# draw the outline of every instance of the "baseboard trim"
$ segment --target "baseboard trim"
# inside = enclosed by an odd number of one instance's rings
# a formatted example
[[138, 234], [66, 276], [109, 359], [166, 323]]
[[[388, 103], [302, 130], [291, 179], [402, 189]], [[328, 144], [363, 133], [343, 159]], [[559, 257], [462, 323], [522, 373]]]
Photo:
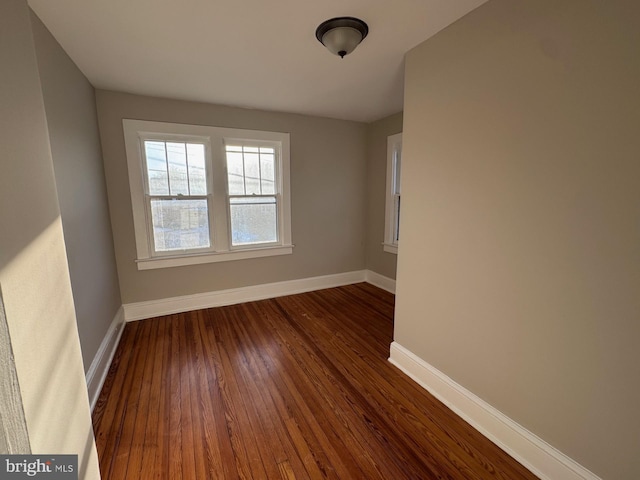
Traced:
[[91, 412], [93, 412], [95, 406], [107, 375], [121, 336], [125, 320], [123, 307], [120, 307], [117, 312], [86, 374], [86, 381], [88, 390]]
[[377, 287], [387, 291], [391, 293], [395, 294], [396, 286], [396, 280], [382, 275], [376, 272], [369, 270], [365, 270], [365, 281]]
[[364, 282], [367, 274], [363, 270], [336, 274], [251, 286], [205, 293], [168, 298], [150, 301], [131, 303], [123, 305], [125, 322], [133, 321], [206, 308], [210, 308], [272, 298], [357, 283]]
[[395, 365], [490, 440], [543, 480], [601, 480], [600, 478], [493, 407], [425, 361], [394, 341], [390, 348], [390, 362]]

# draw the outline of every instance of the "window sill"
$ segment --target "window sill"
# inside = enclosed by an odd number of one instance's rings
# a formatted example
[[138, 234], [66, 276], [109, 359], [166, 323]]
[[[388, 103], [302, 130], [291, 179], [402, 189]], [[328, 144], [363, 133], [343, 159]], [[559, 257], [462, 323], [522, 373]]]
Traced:
[[398, 250], [398, 246], [396, 245], [385, 243], [383, 243], [383, 250], [388, 253], [396, 254], [397, 256]]
[[283, 245], [285, 246], [267, 247], [221, 252], [209, 252], [202, 254], [191, 254], [175, 256], [167, 256], [136, 260], [138, 270], [145, 270], [183, 266], [219, 262], [274, 256], [292, 254], [294, 245]]

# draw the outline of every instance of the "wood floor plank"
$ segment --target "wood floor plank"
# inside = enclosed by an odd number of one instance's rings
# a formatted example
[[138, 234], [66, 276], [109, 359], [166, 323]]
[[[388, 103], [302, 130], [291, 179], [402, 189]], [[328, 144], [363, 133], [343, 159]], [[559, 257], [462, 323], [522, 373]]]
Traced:
[[251, 402], [251, 398], [245, 398], [240, 392], [238, 383], [242, 380], [237, 374], [234, 365], [243, 360], [235, 346], [234, 333], [230, 326], [227, 311], [223, 319], [212, 323], [214, 335], [217, 339], [218, 359], [221, 366], [221, 372], [219, 378], [225, 411], [227, 426], [233, 450], [233, 457], [227, 460], [235, 461], [236, 467], [240, 478], [267, 478], [254, 434], [254, 426], [250, 422], [245, 402]]
[[270, 438], [258, 408], [261, 398], [259, 392], [255, 391], [253, 384], [257, 378], [251, 371], [251, 347], [242, 340], [241, 326], [245, 319], [241, 317], [239, 309], [231, 309], [227, 312], [230, 320], [222, 325], [228, 328], [225, 332], [230, 341], [225, 344], [228, 360], [233, 362], [229, 369], [233, 371], [233, 377], [236, 381], [232, 383], [234, 388], [231, 393], [234, 398], [233, 403], [239, 403], [243, 406], [239, 410], [241, 416], [238, 420], [249, 427], [243, 434], [243, 441], [248, 450], [253, 478], [277, 478], [279, 471], [277, 464], [285, 459], [284, 455], [275, 455], [275, 462], [273, 456], [275, 450], [281, 449], [281, 445], [275, 445], [274, 438]]
[[92, 418], [103, 480], [142, 479], [403, 479], [528, 480], [537, 478], [387, 361], [393, 333], [394, 296], [368, 284], [354, 285], [232, 306], [183, 313], [127, 324]]
[[250, 396], [253, 400], [253, 414], [258, 418], [262, 428], [264, 440], [258, 442], [269, 450], [268, 456], [271, 457], [282, 473], [282, 465], [286, 465], [287, 471], [299, 478], [307, 478], [306, 471], [285, 429], [279, 428], [289, 415], [282, 418], [272, 395], [275, 385], [272, 380], [260, 354], [262, 350], [261, 341], [261, 325], [255, 322], [251, 317], [243, 316], [243, 321], [233, 322], [243, 344], [249, 347], [250, 355], [245, 355], [247, 362], [239, 364], [242, 368], [242, 375], [248, 388], [244, 395]]
[[148, 347], [144, 355], [144, 368], [141, 372], [140, 389], [140, 396], [134, 407], [138, 410], [133, 428], [132, 439], [128, 455], [127, 476], [141, 475], [144, 455], [155, 455], [155, 445], [147, 439], [155, 437], [155, 433], [150, 425], [151, 419], [157, 414], [156, 403], [152, 398], [159, 393], [159, 389], [152, 390], [153, 374], [155, 360], [156, 348], [159, 342], [158, 327], [160, 322], [155, 322], [148, 326], [146, 335], [148, 339], [147, 343]]
[[[401, 429], [415, 428], [411, 417], [399, 417], [400, 423], [397, 418], [391, 418], [384, 406], [393, 396], [392, 387], [386, 382], [386, 378], [376, 370], [366, 369], [368, 375], [359, 368], [359, 360], [365, 359], [353, 346], [349, 346], [349, 339], [345, 336], [338, 341], [331, 342], [329, 354], [339, 351], [343, 361], [336, 364], [344, 378], [339, 384], [355, 386], [351, 391], [342, 395], [358, 396], [363, 391], [368, 398], [361, 398], [355, 405], [371, 404], [374, 408], [369, 411], [360, 410], [359, 415], [370, 415], [370, 421], [376, 424], [383, 424], [387, 427], [396, 422]], [[468, 469], [468, 464], [477, 462], [471, 454], [471, 449], [464, 449], [454, 448], [453, 441], [458, 446], [462, 446], [462, 442], [457, 442], [449, 435], [442, 432], [438, 425], [431, 422], [430, 417], [423, 417], [420, 427], [427, 426], [431, 428], [422, 428], [424, 434], [429, 437], [432, 443], [440, 454], [446, 456], [448, 461], [454, 464], [457, 470], [464, 472], [466, 478], [473, 479], [478, 477], [473, 471]], [[326, 331], [329, 320], [326, 316], [322, 322], [305, 322], [304, 329], [304, 334], [309, 335], [309, 344], [320, 345], [319, 338], [332, 334]], [[401, 401], [393, 406], [407, 408], [406, 403]], [[376, 385], [376, 388], [367, 393], [366, 385]], [[332, 363], [328, 356], [323, 358], [323, 363], [328, 364]], [[494, 469], [492, 465], [485, 465], [486, 470]], [[360, 351], [366, 347], [360, 342]], [[382, 386], [387, 387], [385, 392]]]
[[[116, 465], [122, 464], [126, 468], [127, 462], [118, 461], [118, 456], [122, 450], [124, 436], [123, 432], [125, 423], [131, 419], [132, 415], [126, 413], [129, 402], [129, 396], [134, 397], [136, 393], [132, 366], [138, 364], [143, 342], [141, 336], [142, 330], [141, 325], [133, 325], [123, 332], [124, 343], [121, 342], [118, 349], [121, 353], [116, 355], [119, 361], [113, 364], [111, 370], [116, 369], [113, 384], [107, 384], [107, 388], [103, 388], [102, 397], [106, 392], [106, 399], [105, 413], [101, 419], [100, 424], [107, 424], [113, 427], [105, 431], [99, 429], [95, 432], [97, 438], [102, 439], [103, 447], [99, 456], [101, 470], [104, 476], [112, 476], [118, 478], [112, 472]], [[118, 391], [127, 391], [127, 396], [120, 395]]]
[[207, 454], [210, 458], [210, 478], [216, 478], [233, 479], [240, 478], [235, 460], [231, 463], [230, 459], [235, 457], [229, 429], [227, 423], [227, 412], [223, 398], [222, 391], [224, 380], [220, 377], [222, 368], [219, 356], [217, 340], [210, 325], [216, 320], [209, 317], [220, 312], [216, 310], [212, 313], [207, 312], [206, 320], [201, 318], [202, 349], [205, 353], [205, 363], [203, 372], [207, 376], [200, 379], [206, 383], [202, 386], [203, 396], [204, 416], [210, 432], [208, 439], [213, 448], [206, 448]]
[[[325, 453], [319, 448], [313, 448], [317, 443], [317, 438], [311, 431], [310, 426], [307, 434], [303, 439], [300, 433], [300, 427], [293, 417], [300, 409], [300, 405], [304, 405], [304, 399], [300, 399], [300, 403], [296, 405], [295, 388], [291, 389], [291, 379], [287, 376], [284, 360], [278, 348], [273, 348], [273, 337], [264, 321], [255, 321], [254, 312], [250, 310], [247, 317], [254, 319], [249, 326], [244, 327], [250, 329], [256, 356], [255, 368], [260, 370], [262, 374], [259, 389], [263, 394], [266, 403], [272, 402], [272, 406], [269, 410], [272, 423], [279, 433], [289, 459], [289, 463], [298, 478], [325, 478], [321, 465], [329, 464]], [[263, 314], [257, 314], [257, 318], [261, 318]], [[286, 425], [286, 431], [282, 428], [282, 424]], [[316, 431], [321, 432], [321, 428], [317, 427]], [[312, 418], [309, 414], [306, 418]]]
[[[221, 401], [218, 388], [214, 364], [210, 363], [212, 349], [207, 341], [207, 337], [204, 311], [193, 312], [197, 315], [197, 336], [203, 340], [195, 343], [199, 360], [197, 366], [197, 387], [198, 401], [200, 406], [199, 411], [202, 418], [202, 437], [200, 445], [196, 445], [202, 457], [206, 458], [206, 478], [236, 478], [229, 469], [225, 469], [223, 462], [225, 447], [231, 452], [231, 448], [226, 439], [226, 424], [223, 420], [224, 416], [220, 407]], [[222, 438], [218, 433], [217, 423], [224, 427]]]
[[164, 446], [164, 441], [166, 425], [165, 416], [165, 392], [167, 388], [165, 369], [170, 347], [167, 331], [169, 327], [169, 319], [160, 317], [156, 322], [158, 326], [156, 350], [153, 358], [153, 368], [151, 384], [151, 396], [149, 402], [149, 411], [147, 425], [145, 433], [141, 471], [150, 478], [161, 478], [162, 459], [165, 455]]
[[[511, 462], [504, 462], [501, 457], [497, 457], [498, 467], [486, 461], [485, 456], [474, 447], [475, 441], [484, 437], [471, 428], [471, 432], [475, 434], [472, 442], [468, 442], [461, 433], [469, 433], [468, 425], [439, 402], [435, 401], [431, 405], [442, 414], [438, 417], [425, 416], [418, 410], [418, 419], [422, 425], [428, 425], [437, 430], [437, 436], [432, 438], [436, 445], [440, 445], [443, 452], [449, 455], [462, 449], [463, 455], [451, 457], [451, 461], [456, 462], [462, 461], [465, 465], [484, 461], [484, 469], [488, 472], [495, 472], [495, 478], [509, 479], [526, 471], [517, 463], [517, 471], [513, 471]], [[395, 386], [388, 382], [388, 378], [394, 378], [387, 370], [396, 368], [389, 364], [381, 365], [381, 369], [367, 369], [365, 374], [367, 377], [360, 383], [352, 376], [351, 381], [362, 385], [373, 384], [377, 386], [373, 394], [382, 394], [380, 406], [392, 397], [390, 392], [395, 390]], [[403, 409], [415, 408], [414, 404], [408, 403], [408, 396], [399, 397], [396, 408]], [[360, 355], [355, 351], [342, 350], [354, 360]], [[349, 345], [349, 341], [345, 339], [341, 344], [336, 344], [336, 348]], [[399, 423], [400, 428], [411, 428], [405, 423]], [[474, 474], [468, 471], [467, 478], [474, 478]], [[448, 419], [446, 423], [436, 421], [444, 418]], [[352, 373], [354, 369], [345, 370], [346, 374]], [[487, 446], [497, 449], [492, 443]], [[381, 411], [385, 412], [385, 409], [381, 407]], [[456, 449], [451, 442], [455, 442]], [[363, 371], [356, 368], [361, 374]], [[353, 333], [351, 329], [347, 334]], [[405, 417], [399, 418], [406, 421]], [[355, 361], [352, 365], [358, 365]], [[463, 469], [462, 464], [458, 468]]]
[[[307, 336], [313, 325], [314, 319], [308, 315], [304, 316], [303, 325], [298, 325], [295, 319], [288, 315], [278, 300], [275, 300], [284, 318], [288, 320], [290, 331], [284, 323], [280, 328], [287, 332], [289, 337], [298, 339], [299, 347], [295, 349], [299, 366], [308, 378], [312, 379], [315, 390], [325, 404], [333, 405], [331, 409], [321, 411], [337, 421], [331, 427], [347, 438], [351, 438], [355, 443], [350, 447], [360, 451], [383, 449], [390, 453], [388, 458], [406, 473], [410, 479], [427, 474], [441, 478], [452, 478], [444, 468], [438, 450], [424, 451], [421, 457], [416, 456], [416, 452], [401, 445], [404, 440], [404, 435], [392, 428], [384, 431], [377, 427], [381, 424], [378, 413], [363, 402], [360, 394], [348, 384], [329, 358], [324, 355], [315, 340]], [[360, 465], [364, 470], [366, 478], [388, 478], [392, 474], [387, 471], [389, 461], [380, 465], [370, 462], [365, 462]], [[322, 367], [313, 370], [314, 365]]]
[[[394, 401], [393, 392], [382, 389], [386, 379], [367, 368], [369, 375], [361, 371], [358, 364], [363, 358], [353, 347], [349, 347], [348, 342], [344, 340], [331, 345], [331, 352], [339, 351], [342, 358], [348, 360], [348, 368], [340, 368], [336, 365], [336, 375], [341, 375], [345, 378], [340, 383], [351, 387], [341, 394], [345, 396], [358, 397], [358, 401], [354, 402], [354, 412], [367, 420], [373, 434], [381, 437], [381, 441], [389, 440], [387, 448], [394, 449], [399, 442], [403, 444], [397, 454], [402, 460], [402, 451], [408, 449], [414, 451], [415, 455], [422, 456], [424, 461], [433, 461], [437, 465], [441, 465], [444, 457], [469, 479], [479, 478], [473, 471], [468, 469], [466, 455], [460, 455], [448, 436], [435, 434], [429, 429], [421, 429], [421, 425], [414, 421], [415, 417], [407, 416], [392, 416], [391, 412], [395, 412], [402, 401], [390, 404], [395, 408], [387, 409], [387, 405]], [[419, 442], [412, 448], [406, 443], [407, 437], [401, 435], [391, 439], [384, 438], [381, 432], [396, 432], [391, 426], [395, 424], [400, 427], [400, 431], [407, 429], [421, 430], [431, 449], [427, 450]], [[304, 326], [310, 336], [313, 337], [314, 328], [323, 328], [321, 324], [312, 325], [307, 321]], [[323, 363], [331, 364], [330, 356], [323, 356]], [[376, 385], [375, 389], [368, 389], [367, 385]], [[314, 339], [310, 338], [310, 343], [318, 344]], [[321, 336], [327, 332], [320, 332]], [[467, 453], [463, 450], [459, 453]]]
[[[343, 478], [350, 478], [354, 471], [341, 461], [339, 452], [346, 449], [334, 428], [329, 429], [320, 425], [317, 420], [324, 421], [325, 417], [321, 415], [315, 415], [310, 408], [306, 398], [300, 395], [299, 387], [305, 380], [291, 375], [295, 372], [296, 360], [288, 354], [282, 343], [275, 349], [273, 331], [265, 331], [265, 335], [260, 335], [260, 325], [255, 325], [251, 333], [253, 338], [259, 338], [263, 341], [259, 347], [263, 364], [269, 369], [268, 377], [274, 382], [273, 387], [270, 391], [279, 393], [277, 397], [281, 400], [278, 405], [282, 420], [291, 427], [294, 423], [300, 429], [305, 429], [307, 442], [304, 446], [294, 437], [295, 433], [289, 432], [291, 441], [295, 444], [298, 457], [310, 464], [309, 452], [312, 452], [312, 457], [315, 462], [315, 466], [310, 466], [311, 472], [323, 471], [328, 474], [334, 469], [341, 474]], [[264, 311], [249, 310], [249, 317], [264, 315]], [[294, 401], [286, 405], [285, 411], [281, 402], [288, 399]], [[330, 448], [321, 448], [321, 444], [330, 446]], [[327, 438], [327, 430], [333, 438]], [[274, 359], [279, 359], [278, 363], [272, 363]], [[253, 305], [248, 304], [246, 308], [250, 309]]]
[[334, 470], [338, 478], [371, 478], [363, 471], [358, 457], [352, 454], [354, 439], [347, 435], [342, 435], [345, 426], [335, 414], [336, 410], [332, 401], [326, 402], [326, 397], [317, 393], [313, 395], [308, 395], [309, 390], [313, 392], [315, 372], [310, 376], [309, 366], [304, 366], [300, 358], [300, 339], [293, 335], [287, 335], [286, 332], [291, 333], [283, 321], [282, 313], [274, 302], [264, 302], [261, 307], [269, 314], [264, 318], [270, 322], [276, 339], [279, 340], [279, 349], [275, 350], [271, 344], [266, 346], [273, 356], [280, 356], [283, 366], [279, 372], [283, 374], [282, 379], [285, 383], [284, 391], [296, 402], [292, 410], [292, 414], [302, 429], [308, 427], [312, 429], [316, 442], [314, 451], [326, 453], [329, 458], [324, 470], [330, 476]]
[[169, 409], [169, 420], [168, 424], [170, 433], [168, 448], [167, 463], [165, 470], [168, 474], [177, 479], [182, 478], [183, 452], [185, 456], [191, 455], [191, 451], [185, 451], [187, 445], [183, 444], [184, 435], [182, 430], [183, 406], [183, 400], [181, 394], [182, 360], [180, 356], [181, 347], [180, 346], [180, 319], [178, 315], [170, 315], [171, 329], [171, 348], [169, 360], [169, 388], [170, 396], [167, 408]]
[[144, 417], [145, 413], [139, 411], [146, 408], [145, 399], [141, 401], [144, 373], [147, 362], [151, 339], [150, 331], [153, 325], [148, 322], [139, 325], [138, 341], [135, 346], [137, 355], [135, 361], [129, 364], [131, 382], [128, 395], [124, 398], [124, 413], [123, 420], [120, 424], [121, 428], [118, 434], [118, 447], [114, 456], [111, 475], [115, 478], [133, 478], [137, 473], [128, 474], [129, 465], [135, 465], [138, 460], [137, 455], [131, 456], [132, 446], [137, 439], [136, 430], [136, 420]]

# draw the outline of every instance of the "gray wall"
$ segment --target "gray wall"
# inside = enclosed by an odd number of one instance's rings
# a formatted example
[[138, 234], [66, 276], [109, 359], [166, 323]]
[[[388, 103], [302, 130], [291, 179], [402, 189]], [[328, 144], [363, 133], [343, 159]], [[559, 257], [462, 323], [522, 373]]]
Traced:
[[404, 121], [402, 247], [399, 253], [395, 340], [534, 433], [605, 479], [640, 479], [640, 349], [640, 157], [640, 55], [639, 1], [530, 0], [526, 1], [492, 0], [410, 52], [407, 57]]
[[367, 170], [366, 213], [367, 217], [366, 230], [366, 261], [367, 269], [392, 279], [396, 279], [396, 271], [397, 255], [383, 251], [383, 243], [385, 231], [386, 172], [387, 166], [387, 137], [402, 132], [403, 114], [398, 113], [372, 123], [367, 126]]
[[31, 448], [33, 452], [79, 454], [80, 478], [97, 479], [99, 474], [73, 303], [44, 108], [27, 0], [4, 0], [0, 5], [0, 64], [4, 66], [0, 79], [0, 141], [1, 149], [0, 205], [0, 287], [4, 301], [5, 313]]
[[110, 325], [122, 303], [120, 297], [107, 200], [101, 149], [98, 131], [94, 89], [82, 73], [64, 51], [37, 16], [32, 12], [32, 24], [45, 107], [67, 255], [85, 371], [89, 368]]
[[[364, 269], [366, 162], [366, 125], [361, 123], [236, 108], [134, 95], [97, 90], [97, 105], [117, 263], [123, 303], [129, 303], [351, 271]], [[122, 118], [137, 119], [286, 132], [291, 134], [292, 235], [295, 247], [292, 255], [142, 271], [137, 270], [135, 262], [136, 254], [130, 194], [122, 126]]]

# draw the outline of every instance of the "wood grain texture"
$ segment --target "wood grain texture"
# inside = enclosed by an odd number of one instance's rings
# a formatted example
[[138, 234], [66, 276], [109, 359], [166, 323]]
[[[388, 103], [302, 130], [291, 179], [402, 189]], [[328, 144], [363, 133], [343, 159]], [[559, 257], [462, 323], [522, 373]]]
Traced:
[[393, 295], [365, 283], [303, 294], [157, 318], [127, 324], [94, 414], [94, 427], [103, 479], [439, 479], [533, 479], [537, 478], [516, 462], [387, 361], [393, 330]]

